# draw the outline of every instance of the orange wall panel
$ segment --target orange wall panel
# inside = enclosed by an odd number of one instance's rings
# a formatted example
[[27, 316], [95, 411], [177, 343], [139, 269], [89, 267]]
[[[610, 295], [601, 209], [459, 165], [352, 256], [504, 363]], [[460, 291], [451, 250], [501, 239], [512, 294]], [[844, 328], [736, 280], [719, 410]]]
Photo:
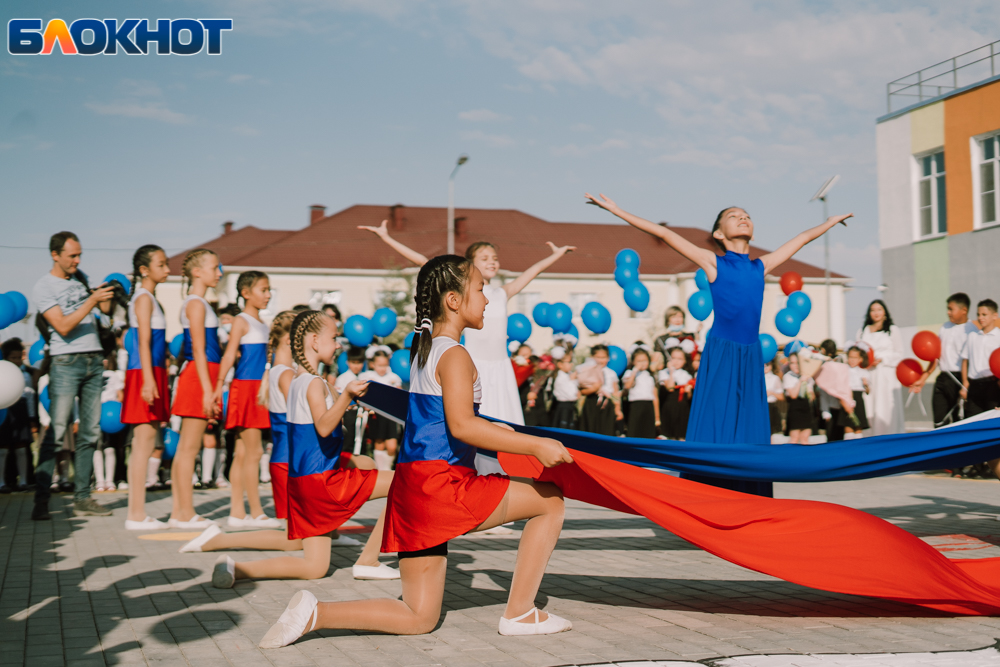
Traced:
[[972, 180], [972, 165], [970, 153], [970, 137], [1000, 129], [1000, 82], [995, 82], [945, 100], [945, 158], [947, 197], [948, 235], [972, 231], [974, 222]]

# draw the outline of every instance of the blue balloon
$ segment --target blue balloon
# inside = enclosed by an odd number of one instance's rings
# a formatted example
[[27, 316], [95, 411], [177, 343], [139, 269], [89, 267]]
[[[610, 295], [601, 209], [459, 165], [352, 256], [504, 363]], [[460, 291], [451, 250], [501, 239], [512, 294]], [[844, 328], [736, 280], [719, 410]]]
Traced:
[[507, 334], [510, 339], [515, 340], [522, 343], [530, 337], [532, 330], [532, 326], [529, 319], [524, 315], [520, 313], [514, 313], [508, 317], [507, 328]]
[[465, 344], [465, 337], [464, 333], [463, 333], [460, 338], [460, 344], [464, 346]]
[[117, 273], [112, 273], [105, 277], [103, 283], [109, 283], [113, 281], [118, 282], [128, 293], [131, 289], [131, 283], [127, 276], [121, 273], [115, 272]]
[[628, 365], [628, 358], [624, 350], [617, 346], [611, 345], [608, 349], [609, 358], [608, 367], [612, 369], [619, 377], [624, 373]]
[[347, 351], [343, 349], [337, 357], [337, 363], [338, 375], [344, 373], [348, 370], [347, 359]]
[[4, 329], [17, 321], [14, 317], [16, 313], [16, 306], [13, 300], [5, 294], [0, 294], [0, 329]]
[[397, 324], [397, 315], [392, 309], [384, 307], [376, 310], [371, 319], [371, 324], [374, 334], [378, 336], [383, 337], [391, 335], [395, 329]]
[[28, 358], [30, 366], [35, 366], [41, 362], [44, 357], [45, 343], [44, 339], [40, 338], [29, 348]]
[[410, 350], [403, 350], [396, 350], [392, 355], [390, 359], [390, 367], [393, 372], [401, 378], [403, 382], [410, 382]]
[[702, 289], [694, 293], [688, 300], [688, 310], [692, 316], [699, 321], [703, 321], [708, 318], [712, 311], [714, 306], [711, 294], [709, 290]]
[[171, 355], [175, 358], [179, 359], [183, 350], [183, 346], [184, 338], [183, 334], [178, 334], [169, 342], [169, 350]]
[[806, 347], [804, 343], [800, 340], [793, 340], [786, 344], [784, 348], [783, 352], [786, 357], [798, 352]]
[[51, 404], [49, 393], [49, 389], [46, 385], [39, 394], [39, 401], [41, 405], [47, 412], [50, 410]]
[[565, 332], [569, 335], [571, 335], [579, 341], [580, 338], [579, 331], [575, 324], [571, 324], [570, 328], [568, 332]]
[[224, 426], [228, 408], [228, 404], [229, 392], [227, 389], [222, 396], [222, 424]]
[[404, 344], [404, 349], [410, 349], [412, 345], [413, 340], [415, 336], [415, 332], [411, 332], [405, 337]]
[[710, 290], [710, 284], [708, 280], [707, 275], [704, 269], [699, 268], [695, 274], [695, 279], [696, 285], [699, 290]]
[[7, 413], [7, 408], [0, 408], [0, 424], [2, 424], [5, 420]]
[[168, 459], [172, 459], [176, 453], [179, 440], [179, 434], [175, 431], [166, 427], [162, 432], [164, 451], [163, 458]]
[[550, 304], [542, 302], [535, 305], [532, 311], [532, 317], [537, 325], [543, 327], [549, 326], [549, 316]]
[[121, 431], [125, 426], [121, 421], [121, 414], [122, 406], [120, 402], [116, 401], [108, 401], [103, 403], [101, 407], [100, 426], [101, 430], [105, 433], [112, 434]]
[[352, 345], [359, 347], [367, 347], [372, 341], [374, 335], [371, 322], [368, 318], [360, 315], [353, 315], [348, 318], [344, 324], [344, 333]]
[[777, 344], [774, 338], [770, 334], [764, 333], [760, 333], [759, 338], [764, 363], [767, 363], [773, 360], [777, 352]]
[[785, 336], [792, 337], [796, 336], [799, 332], [801, 327], [801, 320], [795, 312], [788, 308], [785, 308], [778, 312], [775, 319], [775, 323], [776, 327], [781, 334]]
[[29, 308], [29, 304], [27, 298], [22, 293], [15, 291], [6, 292], [6, 296], [12, 300], [15, 306], [14, 321], [19, 321], [27, 315]]
[[603, 304], [596, 302], [588, 302], [581, 311], [581, 318], [584, 324], [593, 334], [600, 335], [606, 333], [609, 329], [612, 321], [610, 312]]
[[549, 325], [555, 333], [568, 333], [572, 324], [573, 315], [571, 309], [566, 303], [557, 303], [552, 305], [549, 311]]
[[615, 260], [616, 267], [628, 266], [638, 271], [640, 264], [640, 256], [635, 250], [629, 249], [623, 249], [617, 253]]
[[638, 280], [639, 278], [639, 273], [637, 267], [623, 265], [616, 267], [614, 274], [614, 279], [619, 286], [623, 288], [627, 285]]
[[811, 300], [803, 291], [794, 291], [787, 297], [786, 308], [791, 310], [796, 313], [800, 320], [806, 319], [811, 311]]
[[649, 304], [650, 296], [646, 287], [640, 281], [635, 281], [624, 286], [624, 300], [631, 310], [637, 312], [644, 312], [647, 308]]

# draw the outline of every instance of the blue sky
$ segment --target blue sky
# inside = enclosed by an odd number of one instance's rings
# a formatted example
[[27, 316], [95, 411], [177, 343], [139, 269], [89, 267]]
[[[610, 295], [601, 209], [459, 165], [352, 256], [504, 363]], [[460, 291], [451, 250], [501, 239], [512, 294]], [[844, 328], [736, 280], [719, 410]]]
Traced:
[[[307, 205], [320, 202], [332, 211], [357, 203], [446, 205], [447, 176], [460, 152], [471, 155], [456, 181], [458, 206], [517, 208], [553, 221], [611, 221], [605, 213], [582, 204], [584, 190], [604, 192], [632, 211], [653, 220], [707, 227], [724, 205], [744, 205], [756, 220], [758, 245], [772, 247], [821, 218], [820, 206], [807, 201], [826, 176], [843, 176], [831, 196], [831, 212], [854, 211], [856, 220], [833, 236], [833, 268], [868, 286], [879, 284], [874, 119], [885, 112], [886, 82], [993, 40], [997, 14], [990, 2], [700, 2], [694, 0], [485, 2], [219, 0], [214, 1], [49, 3], [5, 2], [0, 9], [4, 26], [10, 18], [234, 18], [235, 30], [224, 34], [222, 56], [16, 57], [0, 52], [0, 219], [4, 245], [44, 247], [51, 232], [75, 230], [85, 243], [84, 269], [97, 276], [129, 268], [131, 249], [150, 241], [176, 251], [215, 236], [224, 220], [270, 228], [300, 228], [307, 222]], [[45, 250], [0, 249], [0, 291], [29, 289], [49, 265]], [[874, 291], [861, 289], [848, 297], [848, 334]], [[799, 257], [821, 263], [822, 246], [814, 243]]]

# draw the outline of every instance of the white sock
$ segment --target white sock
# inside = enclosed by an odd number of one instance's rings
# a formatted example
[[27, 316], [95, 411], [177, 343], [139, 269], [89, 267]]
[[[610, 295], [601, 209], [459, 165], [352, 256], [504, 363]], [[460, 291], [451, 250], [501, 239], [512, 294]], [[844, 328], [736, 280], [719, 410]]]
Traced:
[[373, 452], [376, 469], [381, 470], [391, 470], [391, 458], [387, 451], [383, 450], [374, 450]]
[[105, 477], [106, 482], [113, 485], [114, 481], [116, 465], [116, 453], [114, 448], [109, 446], [103, 450], [104, 455]]
[[201, 453], [201, 463], [202, 467], [201, 472], [201, 478], [203, 483], [209, 483], [213, 478], [214, 468], [216, 457], [217, 449], [213, 448], [204, 448]]
[[98, 489], [103, 489], [105, 484], [104, 463], [104, 459], [103, 452], [95, 449], [93, 453], [93, 469], [96, 484]]
[[5, 469], [8, 450], [4, 448], [0, 450], [0, 486], [4, 486], [5, 484], [6, 469]]
[[260, 460], [260, 467], [259, 480], [263, 483], [270, 483], [269, 463], [271, 455], [270, 450], [265, 451]]
[[225, 449], [221, 448], [210, 450], [217, 452], [217, 475], [216, 480], [225, 480], [224, 474], [227, 454]]
[[147, 485], [154, 485], [159, 482], [158, 471], [162, 459], [158, 457], [150, 457], [147, 468]]

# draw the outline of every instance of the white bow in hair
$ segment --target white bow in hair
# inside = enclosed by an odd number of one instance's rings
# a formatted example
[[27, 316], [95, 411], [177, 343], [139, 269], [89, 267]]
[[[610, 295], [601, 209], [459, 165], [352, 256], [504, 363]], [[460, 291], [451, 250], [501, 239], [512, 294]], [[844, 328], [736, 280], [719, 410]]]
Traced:
[[558, 361], [564, 358], [567, 352], [565, 348], [561, 346], [555, 346], [549, 353], [553, 360]]
[[670, 337], [665, 340], [664, 345], [664, 349], [667, 350], [680, 346], [681, 344], [679, 339], [675, 337]]
[[689, 355], [693, 353], [696, 347], [694, 342], [690, 339], [686, 339], [679, 343], [680, 348]]
[[852, 341], [847, 341], [844, 345], [844, 349], [848, 350], [853, 347], [857, 347], [858, 348], [867, 354], [871, 349], [870, 345], [864, 341], [860, 340], [856, 341], [850, 340]]
[[385, 353], [390, 356], [392, 355], [392, 350], [388, 346], [382, 345], [371, 345], [365, 350], [365, 355], [366, 359], [371, 360], [373, 359], [376, 352], [381, 351]]
[[645, 351], [649, 354], [651, 350], [649, 346], [643, 343], [636, 343], [627, 348], [627, 354], [630, 359], [637, 350], [641, 349]]
[[415, 325], [414, 332], [417, 333], [423, 329], [432, 330], [433, 328], [433, 322], [427, 318], [423, 318], [419, 324]]

